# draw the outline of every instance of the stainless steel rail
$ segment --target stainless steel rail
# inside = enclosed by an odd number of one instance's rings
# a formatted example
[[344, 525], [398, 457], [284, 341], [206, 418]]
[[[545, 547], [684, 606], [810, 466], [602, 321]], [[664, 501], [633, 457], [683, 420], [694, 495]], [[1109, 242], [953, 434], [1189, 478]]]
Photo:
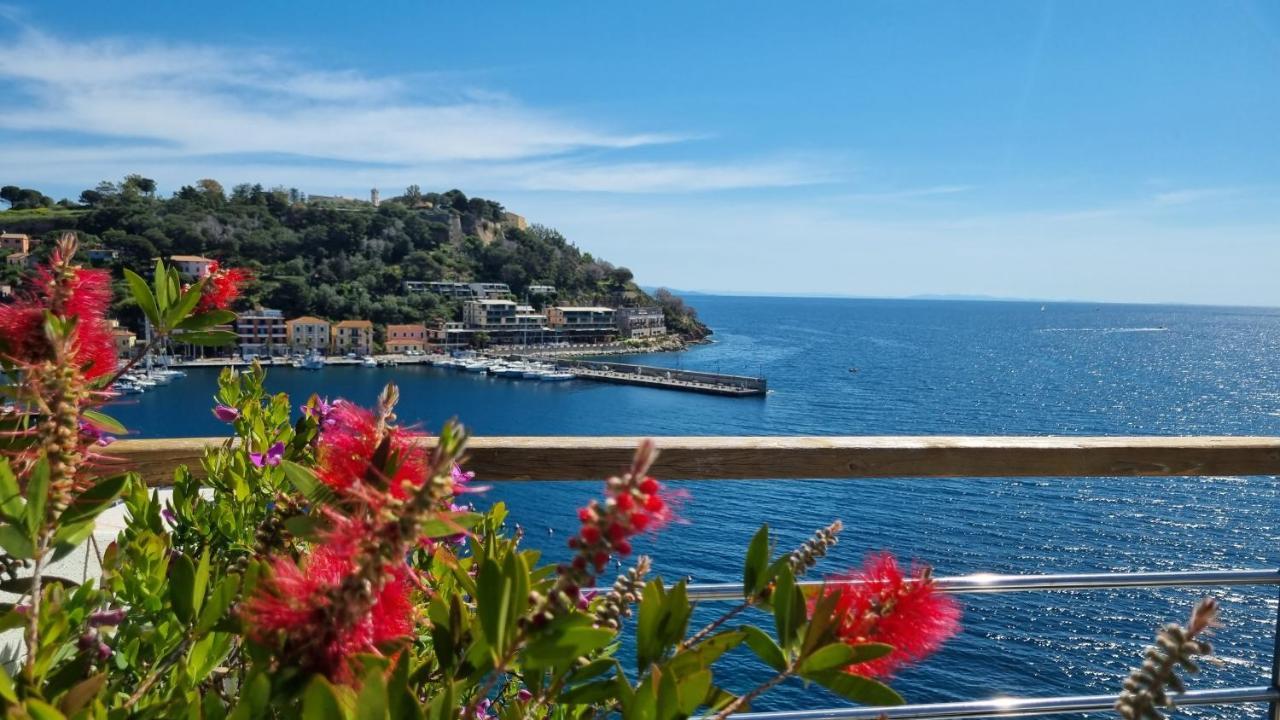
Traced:
[[[1280, 585], [1280, 568], [1207, 571], [1018, 575], [978, 574], [936, 578], [938, 589], [950, 593], [995, 593], [1033, 591], [1096, 590], [1132, 588]], [[863, 706], [734, 714], [736, 720], [937, 720], [953, 718], [1014, 717], [1106, 711], [1113, 710], [1116, 695], [1080, 695], [1045, 698], [995, 698], [986, 700], [906, 705], [893, 707]], [[1271, 686], [1195, 690], [1173, 696], [1176, 706], [1190, 706], [1269, 703], [1265, 717], [1269, 720], [1280, 720], [1280, 625], [1278, 621], [1276, 647], [1272, 660]], [[689, 599], [704, 601], [742, 600], [742, 586], [738, 584], [696, 584], [688, 586]], [[817, 589], [823, 583], [808, 581], [800, 584], [809, 589]]]
[[[876, 720], [883, 717], [889, 720], [933, 720], [954, 718], [1014, 717], [1113, 710], [1115, 695], [1082, 695], [1050, 698], [997, 698], [986, 700], [908, 705], [893, 707], [867, 707], [863, 706], [809, 710], [746, 713], [733, 715], [737, 720]], [[1280, 689], [1259, 686], [1254, 687], [1202, 690], [1195, 690], [1173, 696], [1174, 701], [1179, 707], [1252, 703], [1280, 703]]]
[[[936, 578], [939, 590], [950, 593], [996, 593], [1053, 590], [1091, 590], [1154, 587], [1188, 587], [1254, 585], [1280, 585], [1280, 568], [1266, 569], [1203, 571], [1024, 575], [978, 574]], [[742, 586], [738, 584], [694, 584], [687, 587], [689, 599], [705, 601], [742, 600]], [[816, 589], [823, 584], [819, 581], [807, 581], [798, 584], [809, 589]]]

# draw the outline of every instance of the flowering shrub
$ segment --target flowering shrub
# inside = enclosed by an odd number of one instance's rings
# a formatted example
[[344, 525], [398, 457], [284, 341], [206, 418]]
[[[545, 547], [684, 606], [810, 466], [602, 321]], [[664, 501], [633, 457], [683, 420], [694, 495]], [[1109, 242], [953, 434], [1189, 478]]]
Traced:
[[[75, 243], [67, 238], [28, 296], [0, 310], [10, 405], [0, 470], [0, 542], [5, 589], [18, 597], [0, 616], [3, 627], [24, 630], [19, 661], [0, 673], [0, 707], [12, 717], [369, 718], [583, 718], [605, 713], [646, 720], [674, 720], [702, 713], [724, 718], [790, 677], [816, 683], [859, 703], [894, 704], [902, 699], [878, 679], [926, 656], [957, 630], [958, 610], [923, 570], [906, 577], [888, 556], [873, 557], [866, 568], [817, 586], [797, 583], [837, 541], [839, 521], [819, 531], [799, 549], [776, 556], [767, 526], [760, 529], [745, 552], [742, 601], [694, 632], [686, 584], [650, 577], [652, 561], [639, 556], [609, 589], [594, 590], [610, 561], [632, 556], [635, 535], [660, 531], [673, 517], [675, 496], [648, 472], [657, 450], [644, 442], [627, 470], [606, 481], [602, 496], [582, 508], [569, 562], [549, 566], [505, 529], [502, 502], [481, 513], [460, 498], [479, 489], [461, 465], [468, 435], [452, 423], [432, 440], [397, 423], [395, 387], [386, 388], [374, 409], [312, 397], [297, 414], [286, 396], [265, 393], [261, 368], [221, 374], [214, 415], [228, 424], [232, 438], [205, 452], [199, 468], [180, 467], [165, 498], [107, 455], [106, 434], [125, 430], [99, 410], [119, 372], [108, 350], [106, 277], [74, 266]], [[152, 282], [127, 274], [135, 300], [161, 340], [228, 342], [226, 307], [244, 276], [224, 269], [185, 287], [175, 272], [158, 263]], [[126, 527], [100, 555], [102, 577], [76, 581], [49, 575], [48, 565], [84, 544], [99, 513], [119, 500], [128, 511]], [[716, 673], [717, 660], [742, 645], [770, 668], [769, 678], [752, 689]], [[634, 620], [635, 662], [619, 657], [619, 634]], [[732, 623], [751, 607], [772, 617], [772, 628]]]

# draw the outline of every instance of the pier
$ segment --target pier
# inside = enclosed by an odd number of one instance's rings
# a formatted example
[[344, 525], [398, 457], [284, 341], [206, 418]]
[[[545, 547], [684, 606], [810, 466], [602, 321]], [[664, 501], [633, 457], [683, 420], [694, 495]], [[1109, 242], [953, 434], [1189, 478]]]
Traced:
[[737, 397], [763, 396], [768, 392], [765, 378], [634, 364], [540, 356], [527, 356], [532, 360], [550, 363], [573, 372], [578, 378], [606, 382]]

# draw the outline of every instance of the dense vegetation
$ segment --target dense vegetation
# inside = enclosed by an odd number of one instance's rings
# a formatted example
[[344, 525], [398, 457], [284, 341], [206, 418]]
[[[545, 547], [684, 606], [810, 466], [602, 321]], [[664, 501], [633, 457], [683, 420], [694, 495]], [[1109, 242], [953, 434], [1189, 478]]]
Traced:
[[[308, 314], [337, 319], [366, 318], [377, 323], [431, 321], [459, 317], [458, 303], [426, 293], [405, 293], [404, 280], [504, 281], [522, 299], [529, 284], [554, 284], [558, 302], [627, 305], [659, 303], [667, 310], [669, 325], [691, 339], [710, 333], [692, 310], [667, 293], [657, 302], [635, 286], [631, 271], [583, 252], [554, 229], [538, 225], [518, 228], [499, 203], [454, 191], [423, 194], [416, 185], [375, 208], [369, 203], [328, 199], [307, 201], [297, 190], [240, 184], [227, 193], [217, 181], [206, 179], [182, 188], [170, 198], [157, 197], [155, 182], [133, 174], [119, 183], [105, 182], [80, 194], [79, 203], [62, 202], [60, 208], [40, 192], [13, 188], [10, 212], [0, 213], [0, 229], [53, 238], [60, 230], [76, 230], [85, 249], [106, 248], [119, 251], [119, 258], [110, 264], [118, 280], [124, 268], [146, 268], [158, 255], [199, 254], [253, 270], [257, 280], [246, 294], [246, 303], [281, 309], [289, 316]], [[127, 322], [140, 317], [126, 300], [114, 310]], [[532, 295], [528, 299], [537, 306], [542, 300]]]

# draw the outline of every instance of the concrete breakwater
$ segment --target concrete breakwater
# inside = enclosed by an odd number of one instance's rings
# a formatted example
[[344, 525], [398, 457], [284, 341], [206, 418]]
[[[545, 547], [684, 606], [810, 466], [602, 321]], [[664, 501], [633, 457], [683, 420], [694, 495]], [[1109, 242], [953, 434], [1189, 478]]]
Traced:
[[550, 363], [573, 372], [578, 378], [618, 383], [739, 397], [762, 396], [767, 393], [767, 382], [765, 378], [604, 361], [596, 361], [571, 358], [535, 356], [528, 358]]

